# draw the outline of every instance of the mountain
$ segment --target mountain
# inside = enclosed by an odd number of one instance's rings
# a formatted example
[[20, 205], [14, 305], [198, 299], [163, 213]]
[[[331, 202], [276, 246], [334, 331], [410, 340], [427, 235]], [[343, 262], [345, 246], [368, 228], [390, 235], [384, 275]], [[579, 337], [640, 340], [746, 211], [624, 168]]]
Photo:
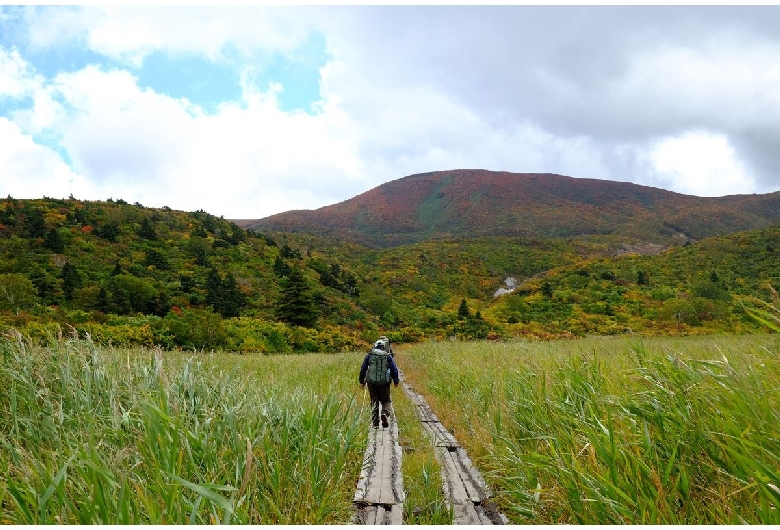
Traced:
[[535, 238], [568, 237], [587, 235], [612, 235], [668, 245], [772, 225], [780, 220], [780, 192], [760, 195], [738, 195], [710, 198], [685, 195], [661, 189], [631, 183], [569, 177], [555, 174], [516, 173], [461, 169], [412, 175], [386, 183], [346, 201], [314, 210], [293, 210], [257, 220], [233, 221], [243, 228], [268, 232], [298, 232], [338, 237], [374, 247], [391, 247], [430, 239], [503, 236]]

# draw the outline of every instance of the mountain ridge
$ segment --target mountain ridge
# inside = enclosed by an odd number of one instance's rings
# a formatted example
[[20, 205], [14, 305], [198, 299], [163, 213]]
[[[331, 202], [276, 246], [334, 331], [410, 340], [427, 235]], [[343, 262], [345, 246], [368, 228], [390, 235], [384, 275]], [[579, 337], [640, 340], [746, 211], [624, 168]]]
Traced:
[[426, 240], [457, 237], [508, 236], [513, 237], [570, 237], [586, 235], [617, 235], [668, 245], [767, 226], [780, 221], [780, 193], [699, 197], [633, 183], [571, 177], [549, 173], [517, 173], [467, 169], [459, 169], [409, 175], [383, 184], [345, 201], [313, 210], [292, 210], [256, 220], [233, 220], [237, 225], [250, 230], [307, 233], [339, 237], [373, 247], [390, 247]]

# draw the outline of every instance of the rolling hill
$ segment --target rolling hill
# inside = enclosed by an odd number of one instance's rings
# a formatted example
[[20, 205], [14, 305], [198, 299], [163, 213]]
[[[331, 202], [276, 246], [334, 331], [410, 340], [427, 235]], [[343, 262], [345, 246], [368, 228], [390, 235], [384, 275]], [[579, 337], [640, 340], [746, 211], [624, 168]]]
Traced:
[[595, 235], [614, 235], [671, 246], [689, 241], [772, 225], [780, 221], [780, 192], [760, 195], [738, 195], [710, 198], [691, 196], [631, 183], [579, 178], [550, 174], [496, 172], [484, 170], [452, 170], [412, 175], [386, 183], [346, 201], [314, 210], [293, 210], [257, 220], [234, 220], [237, 225], [252, 230], [317, 234], [336, 237], [375, 247], [390, 247], [433, 239], [501, 236], [535, 238], [547, 238]]

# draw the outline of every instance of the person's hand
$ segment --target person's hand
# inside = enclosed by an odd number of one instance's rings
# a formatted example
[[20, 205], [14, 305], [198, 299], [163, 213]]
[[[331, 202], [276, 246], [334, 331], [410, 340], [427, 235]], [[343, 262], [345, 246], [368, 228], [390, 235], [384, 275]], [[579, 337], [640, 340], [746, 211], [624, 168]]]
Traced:
[[365, 387], [365, 383], [362, 383], [360, 384], [361, 388]]
[[398, 386], [398, 382], [395, 382], [394, 385], [397, 389]]

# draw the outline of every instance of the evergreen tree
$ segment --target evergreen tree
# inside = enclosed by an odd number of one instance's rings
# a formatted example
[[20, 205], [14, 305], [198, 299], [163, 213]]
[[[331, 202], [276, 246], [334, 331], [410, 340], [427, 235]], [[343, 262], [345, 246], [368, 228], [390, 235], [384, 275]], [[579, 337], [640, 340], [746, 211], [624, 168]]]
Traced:
[[291, 248], [286, 244], [284, 244], [280, 251], [281, 257], [288, 259], [303, 259], [299, 251]]
[[120, 233], [119, 228], [115, 223], [111, 223], [99, 226], [95, 231], [95, 234], [99, 237], [106, 240], [111, 242], [115, 242], [117, 237]]
[[458, 309], [458, 318], [461, 319], [468, 319], [470, 316], [470, 311], [467, 304], [467, 303], [464, 297], [461, 302]]
[[244, 231], [239, 227], [235, 225], [232, 225], [230, 235], [225, 238], [229, 243], [236, 245], [245, 239], [246, 235]]
[[144, 264], [148, 266], [153, 266], [159, 270], [168, 270], [170, 267], [167, 257], [163, 253], [156, 249], [153, 248], [146, 250], [145, 255], [146, 253]]
[[195, 287], [195, 281], [192, 275], [188, 274], [180, 273], [179, 278], [182, 292], [186, 293], [190, 293]]
[[52, 228], [46, 235], [44, 243], [44, 247], [56, 253], [63, 253], [65, 248], [64, 242], [59, 232], [56, 228]]
[[109, 305], [108, 294], [105, 287], [101, 286], [97, 296], [96, 305], [97, 310], [106, 313], [109, 311], [110, 307]]
[[27, 204], [23, 210], [24, 217], [23, 226], [29, 238], [42, 238], [46, 235], [45, 224], [43, 213], [39, 210], [30, 208]]
[[277, 255], [274, 262], [273, 266], [273, 270], [277, 277], [281, 278], [290, 275], [291, 270], [290, 266], [284, 261], [280, 255]]
[[148, 218], [144, 218], [139, 229], [137, 233], [140, 237], [152, 241], [157, 239], [157, 235], [155, 230], [151, 222]]
[[62, 294], [60, 287], [54, 274], [49, 274], [49, 272], [36, 264], [27, 275], [34, 285], [41, 300], [45, 304], [54, 304]]
[[215, 312], [219, 312], [222, 300], [222, 280], [216, 269], [212, 267], [208, 271], [205, 285], [206, 293], [205, 298], [206, 304], [211, 306]]
[[225, 318], [236, 317], [240, 315], [241, 309], [246, 305], [246, 296], [240, 289], [236, 280], [233, 274], [228, 272], [222, 284], [222, 303], [219, 313]]
[[357, 279], [351, 272], [347, 272], [344, 276], [343, 285], [343, 292], [351, 296], [355, 297], [359, 296], [359, 291], [357, 287]]
[[229, 272], [223, 280], [218, 272], [214, 268], [210, 268], [207, 276], [206, 283], [206, 303], [212, 307], [214, 311], [218, 313], [225, 318], [237, 317], [246, 303], [246, 297], [240, 289], [236, 280], [233, 274]]
[[73, 291], [80, 286], [82, 278], [76, 267], [70, 264], [70, 262], [66, 262], [63, 266], [59, 277], [62, 279], [62, 288], [65, 299], [69, 301], [73, 299]]
[[282, 290], [276, 312], [278, 318], [282, 321], [293, 325], [305, 327], [313, 327], [316, 323], [318, 316], [311, 288], [299, 267], [293, 267], [289, 275], [282, 282]]
[[542, 289], [541, 289], [543, 294], [546, 298], [551, 299], [553, 294], [553, 290], [551, 285], [547, 282], [546, 282], [542, 285]]

